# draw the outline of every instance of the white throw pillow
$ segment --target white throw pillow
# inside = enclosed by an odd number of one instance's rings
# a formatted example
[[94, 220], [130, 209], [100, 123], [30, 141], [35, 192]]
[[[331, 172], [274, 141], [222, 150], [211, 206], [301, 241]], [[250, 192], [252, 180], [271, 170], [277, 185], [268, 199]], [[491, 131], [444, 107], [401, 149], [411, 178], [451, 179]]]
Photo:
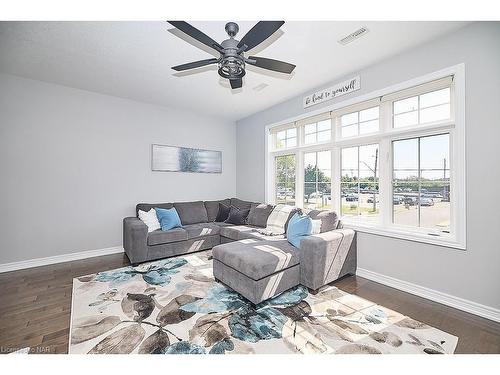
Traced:
[[321, 227], [322, 221], [320, 220], [314, 220], [313, 218], [312, 223], [313, 223], [312, 228], [312, 234], [320, 234], [321, 232]]
[[141, 220], [147, 225], [148, 229], [148, 233], [156, 230], [161, 228], [159, 221], [157, 217], [156, 212], [154, 208], [153, 208], [148, 212], [140, 210], [138, 212], [139, 219]]

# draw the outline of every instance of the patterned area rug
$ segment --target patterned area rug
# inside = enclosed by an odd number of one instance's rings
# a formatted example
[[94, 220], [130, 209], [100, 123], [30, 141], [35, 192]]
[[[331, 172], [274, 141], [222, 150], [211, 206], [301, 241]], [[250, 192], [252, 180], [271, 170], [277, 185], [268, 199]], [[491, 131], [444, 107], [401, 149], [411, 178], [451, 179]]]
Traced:
[[259, 353], [405, 353], [426, 353], [430, 354], [453, 353], [458, 341], [456, 337], [364, 299], [344, 292], [333, 286], [324, 287], [314, 296], [306, 288], [299, 286], [272, 299], [255, 306], [235, 292], [214, 280], [212, 273], [211, 250], [198, 253], [144, 264], [137, 267], [127, 267], [73, 279], [73, 295], [69, 353], [181, 353], [204, 354]]

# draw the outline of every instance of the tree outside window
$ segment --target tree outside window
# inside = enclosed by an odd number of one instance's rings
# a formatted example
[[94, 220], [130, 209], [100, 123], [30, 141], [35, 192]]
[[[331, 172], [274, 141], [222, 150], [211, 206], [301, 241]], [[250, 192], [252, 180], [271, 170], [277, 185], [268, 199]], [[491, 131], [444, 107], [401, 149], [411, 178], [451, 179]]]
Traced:
[[304, 153], [304, 207], [314, 209], [328, 209], [332, 208], [331, 186], [331, 151], [322, 151], [318, 152]]
[[275, 168], [276, 173], [275, 175], [276, 181], [275, 198], [276, 196], [275, 203], [280, 204], [295, 205], [295, 174], [296, 166], [295, 155], [283, 155], [275, 157]]

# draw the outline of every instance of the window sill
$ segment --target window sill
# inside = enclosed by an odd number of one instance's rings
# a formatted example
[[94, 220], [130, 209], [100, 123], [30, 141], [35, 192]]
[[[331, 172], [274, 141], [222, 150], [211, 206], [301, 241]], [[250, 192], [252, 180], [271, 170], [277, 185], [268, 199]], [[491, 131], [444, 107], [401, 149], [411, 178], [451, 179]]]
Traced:
[[389, 228], [385, 227], [364, 225], [358, 222], [346, 221], [342, 220], [344, 227], [352, 229], [364, 233], [372, 234], [387, 237], [434, 245], [462, 250], [466, 250], [465, 244], [459, 242], [455, 239], [451, 237], [441, 236], [436, 236], [426, 233], [409, 231], [397, 228]]

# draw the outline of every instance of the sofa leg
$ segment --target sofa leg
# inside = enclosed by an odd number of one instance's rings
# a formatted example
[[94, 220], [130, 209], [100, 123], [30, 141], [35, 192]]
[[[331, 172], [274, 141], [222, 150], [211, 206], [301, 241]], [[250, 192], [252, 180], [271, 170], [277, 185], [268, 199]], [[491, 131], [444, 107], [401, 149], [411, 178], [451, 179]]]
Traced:
[[319, 292], [319, 288], [317, 289], [315, 289], [307, 288], [310, 294], [315, 295]]

